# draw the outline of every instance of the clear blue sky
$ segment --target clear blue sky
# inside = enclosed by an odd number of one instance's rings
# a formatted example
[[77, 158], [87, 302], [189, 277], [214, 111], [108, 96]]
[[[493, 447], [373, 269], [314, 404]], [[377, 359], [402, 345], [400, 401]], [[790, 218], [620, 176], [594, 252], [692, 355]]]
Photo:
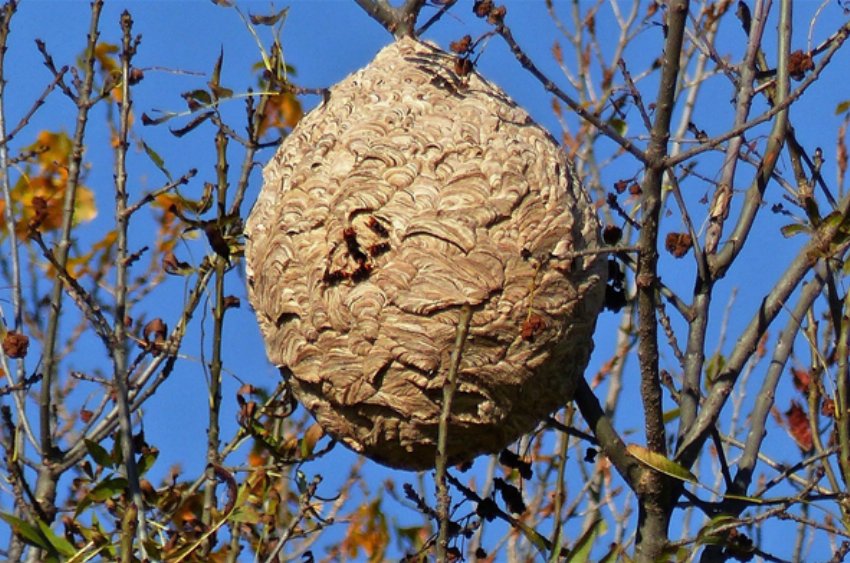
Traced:
[[[209, 74], [222, 47], [225, 59], [222, 83], [238, 92], [254, 85], [251, 67], [259, 58], [256, 44], [235, 12], [202, 0], [108, 0], [102, 21], [102, 41], [119, 42], [118, 16], [126, 7], [135, 19], [135, 32], [144, 35], [135, 64], [149, 70], [136, 92], [135, 112], [157, 109], [179, 111], [185, 107], [179, 93], [203, 86], [208, 77], [166, 72], [163, 68]], [[392, 38], [350, 0], [293, 0], [283, 34], [286, 61], [297, 68], [296, 84], [308, 87], [327, 87], [364, 65]], [[83, 48], [89, 20], [88, 1], [24, 0], [13, 23], [11, 49], [7, 57], [7, 121], [13, 125], [50, 80], [32, 39], [43, 38], [58, 64], [72, 64]], [[185, 361], [146, 410], [145, 427], [148, 440], [162, 450], [160, 469], [180, 460], [190, 476], [204, 467], [206, 387], [202, 371], [194, 361]], [[806, 113], [798, 132], [805, 147], [823, 146], [827, 158], [825, 177], [834, 184], [835, 106], [850, 96], [845, 79], [850, 67], [846, 56], [824, 79], [809, 103], [799, 109]], [[561, 132], [547, 93], [521, 69], [500, 40], [494, 39], [479, 63], [479, 71], [501, 86], [556, 136]], [[241, 379], [259, 386], [274, 387], [279, 374], [267, 362], [251, 310], [243, 299], [243, 309], [231, 313], [225, 362]], [[172, 174], [178, 175], [193, 167], [201, 171], [189, 189], [199, 194], [204, 181], [212, 181], [213, 148], [208, 129], [197, 131], [181, 140], [173, 139], [163, 127], [142, 129], [139, 133], [163, 157]], [[561, 78], [550, 52], [558, 31], [547, 15], [543, 0], [507, 0], [508, 20], [517, 38], [539, 64], [556, 79]], [[790, 256], [764, 247], [744, 257], [754, 275], [735, 279], [741, 284], [736, 309], [746, 321], [781, 265]], [[100, 196], [101, 218], [90, 227], [93, 236], [109, 226], [112, 176], [108, 144], [93, 136], [88, 157], [94, 164], [88, 183]], [[428, 35], [443, 46], [467, 33], [475, 36], [486, 29], [470, 10], [471, 1], [464, 1]], [[56, 92], [19, 140], [19, 146], [29, 144], [40, 129], [74, 128], [70, 103]], [[163, 176], [139, 155], [130, 186], [137, 196], [159, 185]], [[608, 312], [601, 320], [592, 372], [613, 342], [616, 317]], [[354, 458], [339, 447], [327, 464], [315, 466], [326, 477], [327, 493], [334, 491], [333, 464], [349, 464]], [[169, 279], [172, 300], [157, 304], [172, 315], [181, 306], [183, 280]], [[234, 421], [236, 380], [226, 379], [224, 422]], [[721, 132], [728, 121], [703, 111], [700, 126], [711, 134]], [[800, 26], [807, 24], [818, 2], [795, 2]], [[268, 1], [239, 1], [245, 12], [268, 13]], [[369, 463], [366, 471], [375, 484], [392, 473]], [[656, 51], [626, 53], [635, 69]], [[658, 44], [661, 28], [646, 28], [644, 44]], [[241, 102], [232, 102], [231, 123], [238, 125], [243, 112]], [[628, 177], [638, 170], [633, 165], [607, 175], [613, 185], [618, 173]], [[717, 89], [718, 105], [728, 116], [727, 91]], [[245, 297], [238, 277], [231, 277], [229, 292]], [[815, 30], [816, 42], [823, 38], [832, 22], [825, 20]], [[257, 195], [262, 181], [257, 169], [249, 199]], [[806, 31], [801, 29], [793, 49], [804, 48]], [[199, 358], [198, 346], [190, 344], [183, 352]], [[663, 280], [675, 286], [677, 281], [674, 268]], [[684, 276], [681, 288], [687, 297], [691, 278]], [[610, 22], [610, 12], [602, 10], [601, 27]], [[147, 236], [142, 228], [136, 235], [140, 246]], [[831, 124], [822, 129], [805, 125], [814, 122]], [[305, 98], [305, 107], [315, 105], [316, 99]], [[655, 91], [648, 87], [643, 94], [651, 99]], [[71, 360], [87, 364], [91, 357]], [[624, 418], [634, 418], [638, 413], [623, 413]], [[718, 313], [725, 304], [718, 299]], [[261, 158], [271, 158], [270, 149]], [[197, 330], [189, 336], [197, 341]]]

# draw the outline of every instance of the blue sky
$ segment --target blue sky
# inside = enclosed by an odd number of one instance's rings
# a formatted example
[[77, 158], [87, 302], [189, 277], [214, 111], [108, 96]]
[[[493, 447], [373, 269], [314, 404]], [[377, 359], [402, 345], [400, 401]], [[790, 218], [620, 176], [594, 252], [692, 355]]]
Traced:
[[[126, 7], [135, 19], [135, 32], [144, 36], [135, 65], [148, 70], [136, 92], [135, 111], [151, 113], [153, 109], [179, 111], [186, 107], [178, 94], [204, 85], [221, 48], [224, 52], [223, 84], [239, 92], [255, 84], [251, 66], [260, 59], [255, 42], [234, 11], [215, 6], [207, 0], [109, 0], [102, 19], [102, 41], [119, 42], [118, 17]], [[307, 87], [327, 87], [365, 65], [392, 37], [350, 0], [293, 0], [283, 33], [285, 60], [297, 68], [296, 84]], [[7, 121], [14, 124], [51, 79], [32, 40], [43, 38], [58, 64], [73, 64], [83, 47], [89, 20], [88, 1], [24, 0], [13, 23], [11, 49], [7, 57]], [[148, 440], [162, 450], [161, 468], [180, 460], [190, 476], [204, 467], [206, 383], [195, 358], [183, 362], [172, 380], [146, 409], [145, 427]], [[850, 97], [845, 78], [850, 68], [846, 55], [827, 73], [807, 103], [794, 110], [801, 142], [809, 149], [821, 145], [827, 155], [824, 175], [834, 186], [835, 106]], [[500, 40], [493, 39], [477, 67], [487, 77], [501, 86], [557, 137], [561, 128], [551, 109], [551, 97], [521, 69]], [[252, 313], [244, 300], [242, 309], [232, 312], [225, 361], [240, 379], [260, 386], [273, 387], [279, 375], [267, 362]], [[200, 175], [187, 189], [199, 194], [204, 181], [212, 180], [213, 147], [208, 129], [201, 129], [178, 141], [162, 127], [137, 131], [164, 159], [172, 174], [178, 175], [195, 166]], [[740, 287], [729, 334], [748, 320], [780, 266], [791, 256], [786, 246], [760, 246], [742, 257], [745, 265], [723, 290]], [[542, 0], [507, 1], [508, 20], [518, 40], [545, 71], [558, 80], [560, 72], [551, 56], [551, 47], [558, 34]], [[88, 183], [100, 196], [102, 217], [88, 228], [92, 237], [108, 227], [112, 175], [107, 140], [102, 128], [91, 139], [88, 157], [93, 164]], [[73, 129], [71, 104], [55, 92], [19, 139], [20, 145], [30, 144], [40, 129]], [[469, 11], [470, 2], [464, 1], [427, 36], [444, 46], [467, 33], [475, 36], [486, 29]], [[728, 122], [730, 92], [722, 81], [705, 92], [717, 97], [698, 113], [699, 125], [711, 135], [721, 132]], [[164, 178], [142, 155], [135, 155], [131, 186], [137, 196], [160, 185]], [[591, 374], [610, 350], [617, 317], [607, 312], [601, 319]], [[659, 43], [661, 28], [649, 26], [636, 46], [647, 46], [626, 54], [635, 69], [657, 54], [648, 47]], [[692, 263], [684, 260], [665, 272], [664, 280], [689, 295]], [[169, 297], [156, 305], [173, 316], [182, 304], [183, 280], [169, 279]], [[240, 383], [234, 378], [226, 378], [224, 422], [233, 421], [236, 407], [234, 394]], [[323, 470], [329, 492], [334, 488], [333, 464], [352, 462], [354, 457], [338, 448]], [[801, 29], [807, 24], [818, 2], [795, 2]], [[633, 162], [605, 174], [610, 183], [639, 171]], [[240, 1], [245, 12], [268, 13], [268, 1]], [[815, 27], [815, 43], [829, 33], [834, 20], [824, 19]], [[377, 483], [392, 473], [368, 463], [370, 482]], [[239, 124], [244, 106], [232, 101], [231, 123]], [[640, 427], [638, 411], [620, 413], [630, 426]], [[240, 277], [230, 276], [231, 292], [244, 297]], [[804, 48], [808, 30], [800, 29], [792, 49]], [[249, 199], [256, 197], [262, 181], [257, 169]], [[83, 365], [99, 362], [84, 352], [73, 360]], [[143, 224], [134, 236], [141, 246], [147, 234]], [[726, 29], [731, 46], [736, 42], [736, 28]], [[765, 212], [767, 225], [783, 223]], [[650, 99], [656, 92], [647, 84], [643, 94]], [[171, 72], [167, 69], [203, 73], [207, 76]], [[316, 98], [306, 97], [305, 108], [316, 104]], [[196, 355], [197, 345], [188, 346], [184, 352]], [[265, 161], [273, 155], [270, 148], [260, 158]], [[203, 336], [196, 330], [189, 336], [197, 341]], [[718, 315], [726, 304], [717, 299]], [[603, 24], [611, 14], [603, 9]], [[767, 204], [780, 200], [777, 194]], [[829, 124], [812, 128], [811, 123]]]

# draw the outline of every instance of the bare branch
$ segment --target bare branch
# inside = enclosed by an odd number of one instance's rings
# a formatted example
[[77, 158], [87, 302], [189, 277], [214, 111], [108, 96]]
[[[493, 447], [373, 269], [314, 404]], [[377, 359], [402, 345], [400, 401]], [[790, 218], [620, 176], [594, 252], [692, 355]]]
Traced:
[[509, 28], [503, 24], [498, 24], [495, 30], [506, 42], [513, 53], [522, 66], [532, 74], [543, 86], [545, 90], [551, 92], [573, 110], [577, 115], [591, 124], [640, 161], [646, 163], [648, 158], [643, 151], [626, 138], [622, 136], [608, 124], [603, 121], [597, 116], [587, 111], [583, 106], [560, 89], [555, 83], [542, 73], [521, 48], [514, 38]]
[[769, 326], [784, 307], [787, 300], [796, 289], [812, 267], [811, 252], [818, 244], [814, 241], [809, 241], [800, 251], [786, 270], [782, 277], [764, 298], [756, 313], [740, 336], [737, 343], [724, 368], [712, 384], [701, 411], [690, 429], [680, 440], [675, 459], [687, 467], [693, 464], [704, 441], [708, 436], [707, 432], [717, 419], [744, 365], [749, 359]]
[[446, 474], [448, 462], [447, 445], [452, 400], [457, 387], [457, 376], [472, 317], [472, 308], [468, 305], [464, 305], [460, 311], [454, 347], [451, 356], [451, 362], [446, 384], [443, 388], [443, 402], [439, 425], [438, 442], [435, 480], [437, 484], [438, 516], [439, 531], [436, 556], [439, 563], [447, 562], [447, 553], [449, 537], [450, 511], [451, 500], [446, 482]]
[[750, 423], [743, 453], [737, 464], [737, 470], [734, 480], [734, 486], [728, 489], [730, 495], [746, 495], [752, 480], [762, 443], [767, 434], [766, 422], [774, 403], [775, 391], [793, 348], [794, 341], [801, 328], [803, 318], [821, 292], [824, 285], [823, 277], [818, 275], [804, 287], [799, 298], [775, 347], [771, 361], [750, 417]]
[[626, 445], [621, 438], [602, 409], [599, 401], [585, 380], [581, 380], [575, 394], [575, 400], [583, 418], [587, 423], [603, 450], [618, 472], [633, 490], [637, 489], [643, 474], [646, 470], [627, 452]]
[[405, 0], [404, 4], [397, 8], [392, 6], [388, 0], [354, 0], [369, 16], [377, 21], [396, 38], [414, 34], [416, 20], [426, 0]]

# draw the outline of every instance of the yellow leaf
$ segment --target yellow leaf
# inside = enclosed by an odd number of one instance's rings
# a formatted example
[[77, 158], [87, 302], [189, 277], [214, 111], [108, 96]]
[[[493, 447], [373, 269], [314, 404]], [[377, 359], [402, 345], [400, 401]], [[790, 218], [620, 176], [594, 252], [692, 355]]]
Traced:
[[95, 57], [97, 61], [105, 71], [110, 72], [119, 70], [119, 65], [114, 55], [119, 52], [119, 48], [117, 45], [100, 42], [95, 48]]
[[320, 425], [314, 423], [305, 433], [302, 439], [301, 450], [301, 456], [306, 457], [312, 454], [315, 448], [316, 443], [325, 435]]
[[[17, 234], [22, 238], [27, 238], [30, 222], [38, 215], [37, 227], [40, 232], [44, 233], [59, 229], [63, 220], [63, 209], [68, 180], [68, 170], [73, 143], [65, 132], [57, 133], [45, 130], [38, 135], [36, 142], [24, 149], [33, 152], [33, 158], [18, 178], [12, 191], [13, 214], [17, 219], [15, 227]], [[75, 195], [74, 224], [91, 221], [97, 214], [94, 193], [84, 186], [78, 186]], [[0, 231], [6, 232], [7, 228], [3, 219], [6, 204], [0, 201]]]
[[642, 446], [635, 444], [628, 444], [627, 449], [628, 453], [642, 464], [664, 474], [679, 480], [699, 484], [696, 476], [683, 466], [675, 462], [660, 454], [653, 452]]

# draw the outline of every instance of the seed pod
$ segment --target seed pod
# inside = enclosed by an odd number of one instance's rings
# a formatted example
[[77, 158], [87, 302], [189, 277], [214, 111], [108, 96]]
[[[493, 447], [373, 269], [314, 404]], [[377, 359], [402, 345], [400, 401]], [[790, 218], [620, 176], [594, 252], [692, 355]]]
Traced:
[[474, 310], [453, 400], [447, 450], [451, 464], [501, 450], [571, 400], [592, 351], [592, 333], [603, 302], [607, 256], [584, 252], [602, 247], [599, 222], [573, 168], [556, 142], [500, 89], [482, 79], [474, 70], [462, 77], [455, 75], [454, 56], [406, 37], [382, 50], [371, 64], [331, 88], [328, 99], [302, 119], [264, 170], [265, 184], [245, 227], [249, 292], [272, 362], [291, 374], [292, 391], [328, 433], [352, 449], [390, 467], [420, 470], [434, 466], [441, 405], [461, 307], [468, 303]]

